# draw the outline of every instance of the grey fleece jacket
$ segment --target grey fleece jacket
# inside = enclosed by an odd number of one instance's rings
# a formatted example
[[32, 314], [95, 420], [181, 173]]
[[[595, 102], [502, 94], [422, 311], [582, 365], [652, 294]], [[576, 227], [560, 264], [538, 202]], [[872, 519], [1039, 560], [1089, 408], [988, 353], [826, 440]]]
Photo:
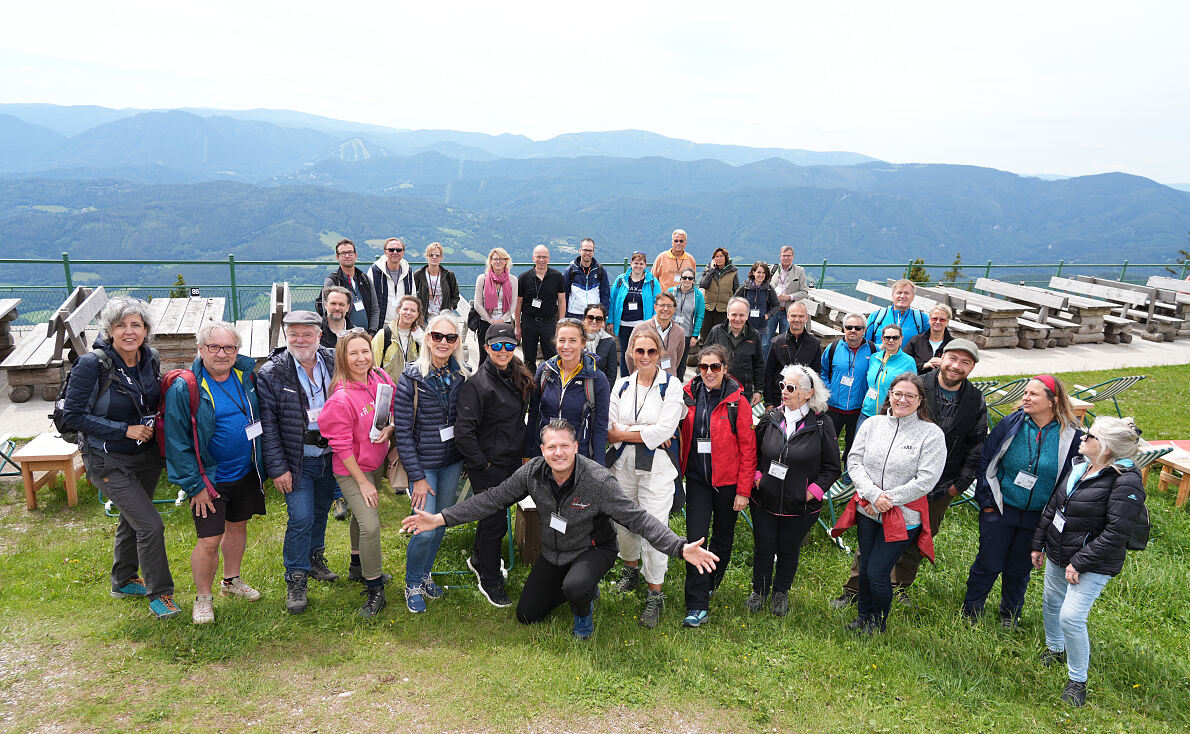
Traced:
[[[847, 467], [859, 497], [873, 504], [883, 491], [895, 505], [901, 506], [927, 495], [935, 486], [944, 468], [946, 457], [945, 437], [941, 429], [932, 422], [923, 421], [915, 413], [903, 418], [881, 415], [873, 416], [864, 421], [858, 432], [847, 461]], [[912, 527], [921, 523], [920, 513], [903, 506], [905, 526]], [[880, 521], [880, 514], [873, 505], [857, 509], [873, 520]]]
[[[442, 511], [446, 526], [450, 527], [477, 520], [498, 513], [526, 496], [531, 496], [541, 519], [542, 556], [559, 567], [570, 564], [584, 551], [593, 547], [618, 548], [612, 520], [648, 541], [653, 547], [671, 557], [680, 557], [686, 541], [626, 497], [612, 473], [592, 460], [580, 455], [576, 457], [572, 489], [556, 502], [552, 488], [551, 469], [542, 456], [533, 458], [502, 483]], [[552, 529], [550, 520], [554, 513], [566, 521], [565, 533]]]

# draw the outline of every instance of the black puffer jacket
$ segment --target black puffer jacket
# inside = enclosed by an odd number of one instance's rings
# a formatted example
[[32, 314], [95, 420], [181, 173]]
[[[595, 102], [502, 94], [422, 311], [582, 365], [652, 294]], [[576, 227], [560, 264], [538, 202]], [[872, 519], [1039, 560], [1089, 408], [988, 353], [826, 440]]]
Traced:
[[[454, 356], [449, 359], [453, 377], [446, 394], [446, 410], [444, 411], [437, 392], [427, 377], [422, 375], [417, 362], [408, 364], [396, 388], [394, 422], [396, 446], [410, 481], [415, 482], [425, 478], [424, 468], [440, 469], [462, 460], [455, 437], [442, 441], [441, 430], [455, 425], [457, 412], [457, 398], [466, 377]], [[414, 416], [414, 398], [417, 394], [417, 410]]]
[[[779, 407], [766, 412], [756, 427], [757, 469], [763, 474], [759, 486], [752, 490], [751, 499], [761, 508], [773, 514], [788, 515], [800, 515], [820, 511], [822, 502], [816, 499], [806, 500], [807, 485], [815, 483], [826, 493], [842, 473], [837, 440], [832, 421], [823, 414], [807, 412], [803, 426], [787, 439], [780, 425], [784, 418], [784, 410]], [[769, 474], [770, 464], [777, 459], [788, 468], [785, 477], [782, 481]]]
[[739, 337], [733, 337], [727, 322], [718, 324], [712, 328], [707, 337], [707, 344], [718, 344], [724, 347], [729, 356], [729, 372], [743, 388], [745, 397], [751, 400], [753, 393], [764, 391], [764, 363], [759, 334], [750, 324], [746, 323]]
[[968, 380], [964, 380], [958, 391], [958, 404], [953, 416], [944, 416], [937, 370], [931, 370], [922, 377], [927, 405], [935, 422], [944, 432], [946, 443], [946, 462], [937, 486], [930, 492], [929, 499], [936, 499], [953, 484], [961, 494], [975, 478], [978, 471], [982, 449], [988, 434], [988, 423], [986, 403], [981, 392]]
[[[303, 442], [307, 425], [306, 412], [309, 406], [309, 399], [302, 387], [296, 372], [296, 364], [285, 347], [278, 347], [272, 353], [268, 361], [258, 369], [256, 390], [261, 414], [262, 447], [265, 469], [269, 477], [274, 479], [290, 471], [295, 486], [301, 474], [303, 454]], [[334, 371], [334, 350], [319, 346], [317, 354], [329, 379]]]
[[[1079, 481], [1072, 495], [1067, 490], [1069, 477], [1078, 467], [1087, 465], [1085, 460], [1074, 463], [1060, 478], [1033, 536], [1032, 547], [1034, 551], [1044, 551], [1048, 559], [1060, 567], [1071, 565], [1080, 573], [1088, 572], [1115, 575], [1122, 569], [1133, 524], [1140, 512], [1146, 497], [1138, 470], [1130, 464], [1114, 464], [1092, 477]], [[1065, 517], [1065, 524], [1060, 532], [1054, 525], [1055, 513], [1060, 510]]]
[[471, 378], [465, 381], [459, 389], [456, 406], [455, 441], [469, 474], [481, 473], [492, 465], [513, 470], [520, 465], [526, 430], [525, 420], [528, 398], [522, 398], [512, 385], [511, 378], [501, 376], [494, 362], [489, 359], [482, 364]]

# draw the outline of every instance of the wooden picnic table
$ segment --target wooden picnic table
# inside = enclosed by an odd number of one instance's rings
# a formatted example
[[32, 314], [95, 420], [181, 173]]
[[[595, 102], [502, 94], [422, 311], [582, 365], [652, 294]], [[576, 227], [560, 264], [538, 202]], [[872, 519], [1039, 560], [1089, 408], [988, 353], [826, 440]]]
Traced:
[[0, 365], [6, 371], [10, 388], [10, 400], [15, 403], [26, 402], [39, 387], [43, 400], [52, 401], [57, 398], [64, 368], [76, 357], [89, 352], [94, 333], [88, 334], [87, 329], [109, 299], [102, 286], [93, 289], [85, 287], [76, 288], [59, 307], [47, 323], [37, 325], [24, 335], [16, 346]]
[[46, 432], [39, 435], [12, 454], [12, 459], [20, 465], [25, 492], [27, 509], [33, 510], [37, 509], [36, 491], [56, 479], [59, 472], [64, 473], [68, 506], [73, 507], [78, 504], [77, 481], [86, 472], [78, 445], [63, 440], [57, 433]]
[[1165, 441], [1159, 440], [1149, 442], [1151, 447], [1170, 446], [1175, 447], [1173, 451], [1155, 459], [1155, 463], [1161, 464], [1162, 468], [1157, 488], [1163, 492], [1168, 491], [1171, 486], [1177, 485], [1178, 489], [1174, 507], [1183, 507], [1190, 498], [1190, 449], [1190, 441]]
[[1093, 406], [1092, 402], [1087, 401], [1071, 396], [1069, 398], [1075, 416], [1078, 420], [1080, 424], [1084, 422], [1086, 414]]
[[[887, 285], [861, 279], [859, 279], [856, 287], [858, 291], [868, 295], [868, 302], [874, 296], [892, 304], [892, 286], [896, 281], [890, 278]], [[980, 333], [982, 329], [967, 324], [959, 320], [957, 316], [948, 323], [948, 327], [955, 336], [974, 340]], [[920, 294], [915, 294], [910, 306], [928, 313], [941, 302]]]
[[1027, 306], [952, 287], [936, 286], [929, 287], [917, 286], [917, 292], [951, 307], [957, 317], [966, 323], [981, 328], [982, 332], [974, 341], [981, 348], [1021, 347], [1032, 348], [1036, 339], [1048, 338], [1048, 327], [1030, 322], [1026, 325], [1029, 331], [1022, 333], [1021, 317], [1029, 310]]
[[0, 360], [5, 358], [15, 349], [15, 342], [11, 332], [11, 326], [19, 314], [17, 307], [21, 301], [18, 297], [10, 299], [0, 299]]
[[196, 296], [180, 298], [154, 298], [149, 304], [149, 318], [153, 325], [154, 333], [152, 345], [159, 351], [162, 371], [190, 367], [196, 355], [196, 335], [203, 325], [210, 322], [223, 320], [225, 298], [205, 298]]
[[[1174, 341], [1186, 325], [1184, 316], [1172, 315], [1179, 313], [1179, 304], [1162, 301], [1156, 288], [1091, 276], [1080, 275], [1076, 277], [1079, 282], [1105, 287], [1110, 289], [1106, 298], [1127, 305], [1120, 315], [1143, 324], [1142, 338], [1151, 341]], [[1145, 299], [1137, 302], [1137, 295], [1143, 295]]]
[[1035, 290], [1023, 286], [987, 278], [977, 278], [974, 287], [991, 295], [1000, 296], [1010, 301], [1025, 305], [1032, 309], [1018, 317], [1018, 328], [1022, 347], [1028, 348], [1024, 341], [1032, 341], [1031, 346], [1040, 348], [1053, 347], [1066, 347], [1073, 343], [1073, 335], [1078, 326], [1075, 322], [1062, 319], [1056, 315], [1068, 309], [1069, 295]]

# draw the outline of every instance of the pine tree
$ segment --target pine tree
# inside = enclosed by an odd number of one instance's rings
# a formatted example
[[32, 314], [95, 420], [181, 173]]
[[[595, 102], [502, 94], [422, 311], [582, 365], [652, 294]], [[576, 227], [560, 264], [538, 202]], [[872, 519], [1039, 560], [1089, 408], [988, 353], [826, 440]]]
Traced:
[[963, 264], [962, 266], [961, 253], [956, 253], [955, 259], [948, 270], [944, 271], [940, 284], [955, 287], [965, 287], [971, 280], [962, 277]]
[[924, 267], [924, 259], [920, 258], [915, 258], [910, 264], [904, 275], [905, 278], [915, 283], [927, 283], [931, 281], [928, 273]]
[[186, 283], [182, 274], [178, 273], [174, 287], [170, 288], [169, 295], [170, 298], [185, 298], [189, 297], [189, 288]]

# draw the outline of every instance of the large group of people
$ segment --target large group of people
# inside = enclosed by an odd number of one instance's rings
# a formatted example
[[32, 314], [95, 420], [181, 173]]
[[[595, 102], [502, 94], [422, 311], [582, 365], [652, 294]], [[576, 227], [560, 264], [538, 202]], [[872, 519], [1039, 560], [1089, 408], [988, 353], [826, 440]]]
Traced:
[[[1070, 675], [1062, 700], [1082, 705], [1088, 664], [1087, 613], [1109, 579], [1118, 573], [1145, 495], [1132, 461], [1138, 433], [1126, 422], [1102, 417], [1084, 432], [1060, 380], [1048, 374], [1030, 380], [1019, 407], [990, 430], [984, 396], [968, 379], [980, 358], [978, 346], [948, 332], [949, 310], [913, 310], [913, 283], [895, 283], [891, 308], [843, 318], [843, 337], [824, 348], [808, 329], [807, 276], [784, 247], [777, 266], [756, 262], [741, 286], [727, 250], [718, 247], [701, 280], [681, 229], [648, 270], [645, 252], [633, 253], [628, 271], [610, 281], [588, 238], [564, 273], [551, 267], [548, 247], [535, 248], [532, 268], [514, 277], [508, 252], [495, 247], [475, 285], [469, 324], [459, 317], [460, 290], [437, 242], [425, 248], [426, 266], [413, 272], [400, 239], [390, 238], [368, 274], [356, 267], [355, 243], [343, 239], [314, 311], [295, 310], [283, 318], [286, 343], [259, 366], [244, 354], [234, 325], [214, 321], [199, 329], [194, 363], [162, 377], [147, 303], [113, 298], [99, 316], [101, 335], [74, 367], [64, 402], [65, 423], [78, 430], [88, 475], [120, 511], [110, 572], [113, 597], [146, 599], [157, 617], [178, 615], [162, 520], [151, 501], [163, 468], [188, 497], [197, 537], [189, 562], [196, 590], [193, 623], [215, 621], [214, 586], [222, 558], [219, 595], [254, 602], [262, 595], [240, 576], [251, 517], [265, 514], [266, 480], [283, 495], [288, 515], [283, 547], [287, 611], [298, 615], [308, 607], [308, 581], [336, 582], [325, 552], [328, 514], [338, 494], [350, 509], [348, 579], [363, 584], [360, 617], [375, 617], [386, 606], [383, 550], [399, 529], [381, 529], [382, 485], [409, 492], [403, 594], [408, 611], [421, 614], [446, 592], [433, 578], [445, 527], [478, 522], [468, 567], [491, 605], [512, 606], [500, 560], [507, 507], [531, 496], [541, 520], [541, 552], [522, 587], [515, 617], [530, 624], [568, 603], [575, 637], [591, 637], [600, 581], [621, 561], [612, 594], [644, 593], [639, 623], [653, 629], [665, 613], [663, 586], [671, 557], [686, 560], [683, 627], [703, 626], [732, 552], [738, 513], [749, 513], [755, 551], [746, 610], [786, 616], [803, 541], [840, 476], [856, 490], [831, 533], [855, 526], [859, 550], [835, 608], [858, 607], [848, 628], [863, 636], [887, 632], [892, 604], [913, 605], [908, 592], [952, 502], [972, 485], [979, 510], [979, 545], [960, 612], [975, 621], [997, 577], [1001, 579], [1000, 619], [1007, 628], [1018, 625], [1032, 568], [1044, 569], [1045, 665], [1066, 661]], [[470, 330], [482, 349], [475, 369], [459, 353]], [[668, 517], [684, 509], [686, 538], [669, 530]], [[465, 473], [473, 496], [456, 501]]]

